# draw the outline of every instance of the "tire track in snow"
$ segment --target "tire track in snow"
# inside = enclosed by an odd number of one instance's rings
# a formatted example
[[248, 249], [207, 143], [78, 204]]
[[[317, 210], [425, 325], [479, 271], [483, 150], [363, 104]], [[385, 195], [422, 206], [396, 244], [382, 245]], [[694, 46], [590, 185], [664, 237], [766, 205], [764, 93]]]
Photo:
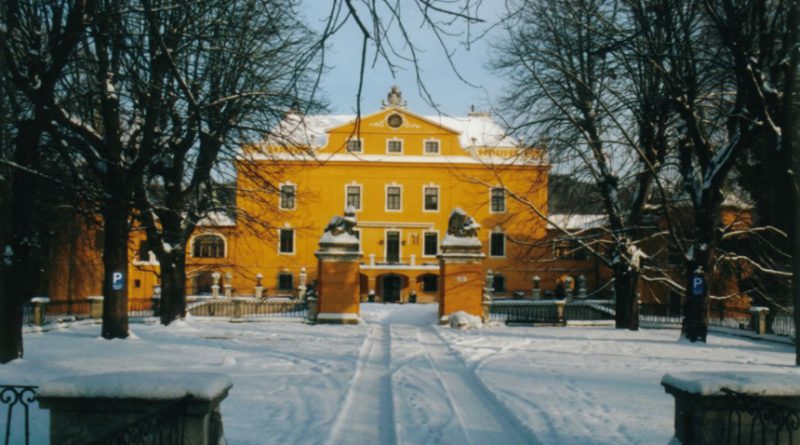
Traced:
[[382, 444], [391, 445], [397, 443], [394, 419], [390, 369], [391, 357], [391, 344], [390, 325], [372, 325], [359, 353], [355, 372], [343, 404], [330, 432], [326, 445], [347, 444]]
[[468, 442], [475, 445], [496, 443], [509, 444], [538, 444], [535, 435], [519, 422], [513, 414], [485, 387], [483, 383], [447, 345], [435, 329], [431, 327], [419, 330], [419, 337], [424, 344], [426, 354], [442, 385], [454, 410]]

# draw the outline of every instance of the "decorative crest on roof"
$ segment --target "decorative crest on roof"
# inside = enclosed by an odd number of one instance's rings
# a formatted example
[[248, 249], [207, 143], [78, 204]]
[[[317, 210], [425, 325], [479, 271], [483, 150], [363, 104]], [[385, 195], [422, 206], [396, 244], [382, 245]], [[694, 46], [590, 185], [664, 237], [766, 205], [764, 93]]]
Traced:
[[393, 85], [387, 95], [387, 99], [382, 101], [383, 108], [390, 107], [400, 107], [405, 108], [407, 103], [406, 101], [402, 99], [402, 93], [398, 85]]

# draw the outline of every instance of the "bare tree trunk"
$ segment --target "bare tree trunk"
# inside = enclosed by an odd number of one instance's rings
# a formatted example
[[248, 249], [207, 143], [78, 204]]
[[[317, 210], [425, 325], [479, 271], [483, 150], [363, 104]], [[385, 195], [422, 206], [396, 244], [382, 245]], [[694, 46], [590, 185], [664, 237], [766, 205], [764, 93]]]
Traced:
[[161, 297], [160, 316], [162, 325], [167, 325], [177, 319], [184, 318], [186, 313], [186, 286], [185, 255], [182, 249], [175, 253], [171, 253], [166, 257], [167, 261], [159, 260], [162, 291]]
[[105, 236], [103, 258], [104, 271], [103, 292], [104, 299], [103, 308], [102, 337], [107, 339], [122, 338], [128, 338], [128, 291], [127, 287], [128, 257], [128, 221], [130, 210], [129, 205], [123, 194], [112, 194], [113, 198], [107, 199], [103, 213]]
[[614, 282], [616, 297], [616, 310], [615, 325], [617, 329], [639, 330], [639, 306], [637, 292], [637, 286], [639, 275], [637, 271], [629, 269], [627, 263], [622, 263], [614, 268]]

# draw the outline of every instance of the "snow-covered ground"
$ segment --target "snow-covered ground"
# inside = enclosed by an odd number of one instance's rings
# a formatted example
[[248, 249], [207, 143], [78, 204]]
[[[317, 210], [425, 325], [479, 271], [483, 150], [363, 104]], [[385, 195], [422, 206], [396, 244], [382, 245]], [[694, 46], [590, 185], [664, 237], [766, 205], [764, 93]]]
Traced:
[[[26, 358], [0, 367], [0, 384], [38, 384], [58, 377], [118, 371], [144, 370], [227, 373], [235, 384], [222, 408], [226, 436], [230, 444], [512, 444], [666, 444], [672, 435], [673, 400], [658, 383], [664, 374], [691, 371], [752, 371], [798, 374], [791, 346], [711, 334], [708, 345], [682, 343], [676, 330], [619, 331], [606, 327], [510, 327], [495, 325], [469, 331], [436, 326], [436, 305], [362, 305], [364, 324], [356, 326], [308, 325], [294, 322], [238, 323], [192, 319], [165, 327], [153, 324], [132, 324], [133, 340], [100, 340], [98, 324], [73, 324], [70, 328], [25, 335]], [[47, 412], [33, 411], [33, 444], [47, 443]]]

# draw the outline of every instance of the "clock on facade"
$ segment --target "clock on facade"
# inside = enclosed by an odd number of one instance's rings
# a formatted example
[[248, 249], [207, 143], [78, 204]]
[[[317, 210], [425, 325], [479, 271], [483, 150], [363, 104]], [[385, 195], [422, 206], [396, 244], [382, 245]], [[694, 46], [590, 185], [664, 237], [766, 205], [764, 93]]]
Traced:
[[397, 114], [393, 114], [388, 117], [387, 122], [390, 128], [395, 128], [395, 129], [400, 127], [403, 123], [403, 119], [401, 115]]

